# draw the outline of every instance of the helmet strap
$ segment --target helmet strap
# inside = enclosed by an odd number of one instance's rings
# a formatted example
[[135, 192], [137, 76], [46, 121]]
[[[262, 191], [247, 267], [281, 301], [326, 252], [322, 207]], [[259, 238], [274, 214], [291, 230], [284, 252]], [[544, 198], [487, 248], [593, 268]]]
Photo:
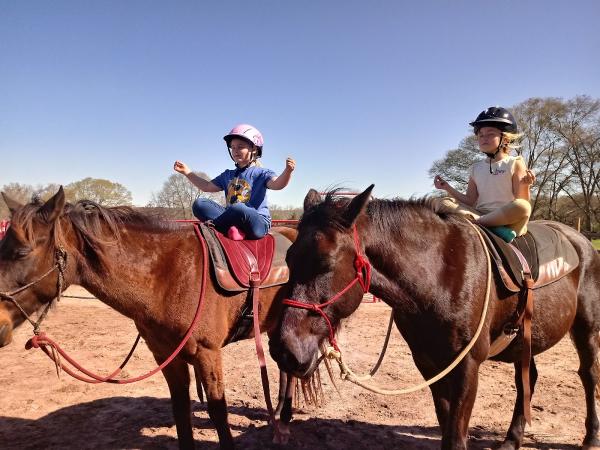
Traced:
[[491, 166], [492, 162], [498, 153], [505, 147], [504, 140], [504, 133], [502, 133], [499, 145], [493, 154], [491, 153], [484, 152], [487, 156], [489, 159], [489, 166], [490, 174], [493, 174], [492, 168]]

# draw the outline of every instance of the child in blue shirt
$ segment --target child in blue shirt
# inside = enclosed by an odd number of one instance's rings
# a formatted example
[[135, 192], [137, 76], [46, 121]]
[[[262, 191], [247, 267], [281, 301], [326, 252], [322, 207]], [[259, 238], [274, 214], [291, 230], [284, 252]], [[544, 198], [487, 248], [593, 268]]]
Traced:
[[227, 234], [231, 239], [238, 240], [246, 238], [259, 239], [267, 233], [271, 225], [271, 217], [267, 204], [266, 189], [281, 190], [288, 185], [296, 162], [288, 156], [284, 170], [278, 177], [274, 171], [259, 166], [256, 160], [262, 156], [263, 138], [261, 134], [255, 127], [245, 124], [235, 126], [224, 138], [230, 155], [236, 166], [234, 170], [226, 170], [211, 181], [204, 180], [190, 170], [186, 164], [180, 161], [174, 162], [174, 170], [186, 176], [190, 182], [204, 192], [215, 192], [224, 191], [226, 198], [226, 208], [207, 198], [197, 198], [192, 207], [193, 215], [203, 221], [211, 221], [217, 230]]

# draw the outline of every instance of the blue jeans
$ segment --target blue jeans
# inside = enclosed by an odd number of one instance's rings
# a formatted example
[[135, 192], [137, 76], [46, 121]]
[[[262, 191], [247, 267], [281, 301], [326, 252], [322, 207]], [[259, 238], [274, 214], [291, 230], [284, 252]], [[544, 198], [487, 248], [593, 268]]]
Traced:
[[230, 205], [226, 208], [211, 200], [204, 198], [197, 198], [192, 206], [192, 210], [195, 217], [202, 221], [211, 220], [218, 231], [226, 233], [231, 226], [236, 226], [250, 239], [258, 239], [266, 235], [270, 227], [270, 222], [268, 218], [258, 213], [256, 209], [250, 207], [243, 203], [237, 203]]

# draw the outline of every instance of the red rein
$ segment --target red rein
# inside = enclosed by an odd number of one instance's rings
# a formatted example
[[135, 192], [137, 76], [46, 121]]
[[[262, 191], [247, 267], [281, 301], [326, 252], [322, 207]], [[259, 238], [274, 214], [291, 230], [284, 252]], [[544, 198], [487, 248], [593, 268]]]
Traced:
[[370, 290], [371, 276], [371, 266], [361, 251], [360, 239], [355, 224], [353, 227], [353, 236], [356, 254], [354, 262], [354, 266], [356, 271], [356, 276], [347, 286], [325, 302], [320, 304], [306, 303], [306, 302], [293, 299], [284, 299], [283, 304], [298, 308], [310, 310], [314, 311], [321, 315], [327, 324], [329, 331], [329, 341], [336, 351], [340, 351], [336, 341], [333, 327], [331, 321], [323, 309], [337, 301], [358, 282], [361, 286], [365, 294]]
[[[35, 348], [41, 348], [61, 369], [78, 380], [90, 383], [100, 383], [105, 382], [119, 384], [127, 384], [139, 381], [149, 377], [166, 367], [179, 353], [192, 334], [200, 318], [200, 312], [204, 298], [208, 267], [208, 251], [204, 240], [201, 235], [197, 223], [193, 226], [196, 234], [201, 243], [203, 252], [203, 267], [200, 294], [198, 304], [194, 318], [186, 334], [180, 343], [170, 356], [160, 365], [147, 373], [133, 378], [123, 379], [113, 379], [119, 373], [128, 361], [139, 339], [139, 336], [129, 354], [119, 368], [107, 376], [101, 376], [91, 372], [83, 367], [74, 360], [55, 342], [42, 333], [31, 338], [26, 345], [26, 349]], [[87, 378], [79, 374], [70, 368], [63, 365], [55, 354], [55, 352], [60, 355], [79, 371], [91, 378]]]

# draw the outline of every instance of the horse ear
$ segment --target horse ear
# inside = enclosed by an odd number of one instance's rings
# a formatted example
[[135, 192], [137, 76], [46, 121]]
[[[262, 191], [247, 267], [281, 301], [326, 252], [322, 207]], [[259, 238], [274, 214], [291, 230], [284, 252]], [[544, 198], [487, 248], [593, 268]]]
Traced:
[[52, 197], [40, 208], [39, 213], [45, 220], [48, 223], [55, 221], [57, 217], [61, 214], [64, 208], [65, 204], [65, 198], [64, 191], [61, 185], [58, 192]]
[[310, 189], [307, 194], [304, 200], [304, 211], [307, 211], [309, 209], [322, 201], [321, 196], [316, 190], [312, 189]]
[[348, 205], [343, 215], [344, 220], [349, 228], [352, 226], [360, 214], [362, 213], [370, 199], [374, 184], [371, 184], [366, 190], [354, 197]]
[[23, 206], [23, 205], [16, 201], [12, 199], [6, 194], [2, 191], [2, 196], [11, 214], [14, 214], [15, 211]]

